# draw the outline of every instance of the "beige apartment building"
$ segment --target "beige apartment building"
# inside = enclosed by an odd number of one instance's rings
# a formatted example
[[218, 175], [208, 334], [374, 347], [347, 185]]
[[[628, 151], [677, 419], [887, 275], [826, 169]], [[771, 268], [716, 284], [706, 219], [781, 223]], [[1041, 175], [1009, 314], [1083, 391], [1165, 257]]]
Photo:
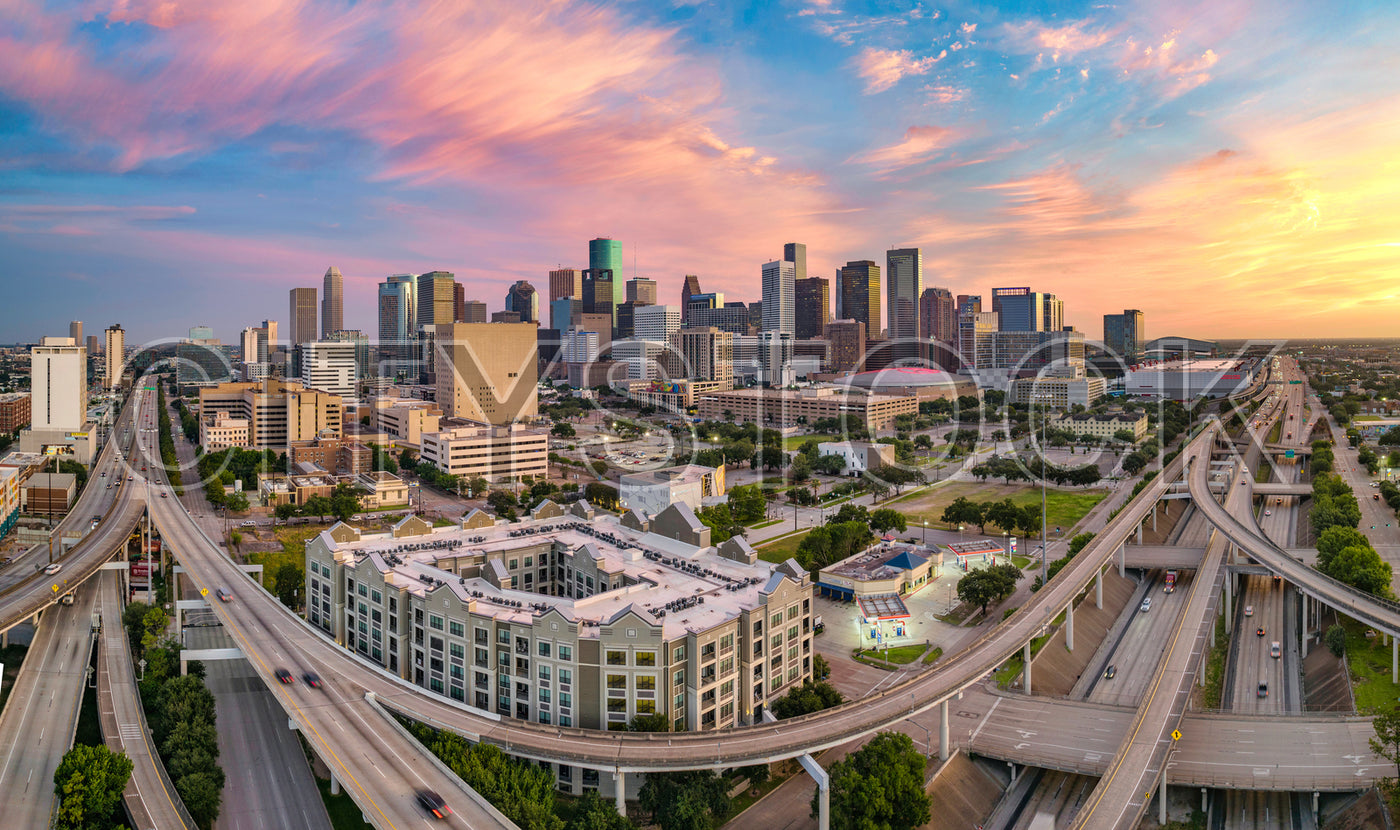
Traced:
[[506, 480], [526, 475], [546, 476], [548, 460], [548, 433], [542, 430], [530, 429], [521, 425], [499, 426], [477, 423], [454, 426], [440, 431], [423, 433], [419, 453], [420, 459], [432, 463], [443, 472], [465, 478], [483, 477], [490, 481]]
[[342, 437], [343, 402], [340, 396], [306, 388], [300, 382], [267, 378], [259, 382], [227, 383], [199, 390], [200, 416], [202, 421], [217, 423], [218, 413], [224, 413], [230, 418], [248, 420], [249, 436], [245, 448], [285, 450], [290, 443], [313, 440], [318, 437]]
[[699, 328], [683, 328], [671, 335], [671, 352], [667, 355], [668, 373], [672, 378], [688, 378], [705, 381], [732, 381], [734, 374], [734, 360], [733, 356], [734, 334], [714, 327]]
[[434, 432], [438, 430], [442, 412], [435, 404], [430, 402], [400, 399], [376, 399], [373, 404], [373, 413], [377, 432], [390, 436], [395, 442], [417, 446], [421, 444], [422, 434], [426, 432]]
[[761, 427], [781, 429], [799, 424], [811, 424], [821, 419], [845, 417], [860, 423], [873, 432], [893, 428], [895, 417], [905, 414], [915, 415], [918, 411], [918, 400], [912, 396], [869, 395], [850, 392], [838, 387], [793, 390], [754, 388], [711, 394], [699, 399], [698, 416], [705, 420], [729, 420], [740, 423], [758, 423]]
[[538, 413], [537, 398], [538, 362], [537, 340], [538, 326], [534, 323], [455, 323], [436, 326], [436, 400], [444, 416], [499, 425], [505, 425], [536, 417]]

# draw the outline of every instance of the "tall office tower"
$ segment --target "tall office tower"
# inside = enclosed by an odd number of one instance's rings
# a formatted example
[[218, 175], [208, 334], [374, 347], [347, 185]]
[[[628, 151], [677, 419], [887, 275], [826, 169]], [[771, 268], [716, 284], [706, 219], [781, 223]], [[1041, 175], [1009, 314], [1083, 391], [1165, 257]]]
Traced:
[[827, 278], [812, 277], [805, 279], [795, 279], [795, 300], [794, 323], [796, 337], [801, 340], [823, 337], [825, 327], [830, 321], [830, 282]]
[[964, 294], [956, 296], [955, 311], [955, 315], [961, 316], [966, 313], [980, 313], [982, 310], [982, 299], [980, 295], [969, 295]]
[[475, 323], [484, 323], [488, 321], [487, 305], [484, 302], [475, 300], [464, 300], [463, 304], [462, 319], [460, 322]]
[[685, 275], [681, 292], [681, 304], [683, 320], [683, 324], [689, 320], [689, 311], [692, 297], [701, 293], [698, 276], [694, 275]]
[[[31, 348], [31, 430], [73, 430], [81, 428], [86, 422], [87, 403], [88, 399], [85, 348], [70, 338], [49, 336], [41, 339], [40, 344]], [[120, 378], [121, 350], [109, 352], [109, 365], [115, 364]], [[111, 331], [118, 331], [117, 345], [121, 343], [120, 326], [108, 330], [108, 343], [112, 343]]]
[[1129, 309], [1120, 314], [1108, 314], [1103, 316], [1104, 334], [1104, 343], [1110, 353], [1119, 357], [1126, 363], [1130, 364], [1139, 360], [1142, 354], [1142, 346], [1146, 339], [1144, 314], [1141, 310]]
[[594, 332], [597, 336], [599, 350], [606, 350], [613, 341], [613, 330], [611, 321], [607, 314], [602, 314], [583, 312], [579, 316], [574, 328], [578, 330]]
[[767, 262], [762, 265], [761, 276], [762, 297], [761, 304], [761, 330], [784, 332], [795, 335], [795, 263], [785, 260]]
[[806, 252], [806, 245], [802, 243], [791, 243], [784, 243], [784, 251], [783, 260], [794, 264], [795, 272], [794, 280], [802, 280], [807, 279]]
[[83, 323], [80, 321], [71, 321], [69, 328], [69, 336], [75, 344], [80, 345], [84, 344], [83, 335]]
[[552, 303], [556, 300], [566, 297], [582, 298], [582, 273], [580, 269], [560, 268], [549, 271], [549, 302]]
[[635, 335], [636, 339], [665, 343], [669, 342], [671, 335], [681, 327], [679, 307], [672, 305], [657, 305], [635, 307]]
[[561, 336], [561, 352], [562, 360], [567, 363], [591, 363], [596, 361], [599, 353], [599, 340], [596, 332], [580, 329], [570, 329]]
[[574, 327], [583, 311], [582, 298], [577, 296], [565, 296], [552, 299], [550, 303], [550, 328], [556, 329], [562, 332]]
[[99, 339], [96, 335], [88, 335], [86, 339], [86, 355], [91, 356], [100, 353], [101, 347]]
[[625, 301], [624, 268], [622, 257], [622, 243], [618, 240], [603, 238], [597, 238], [589, 241], [589, 269], [596, 272], [607, 271], [611, 273], [612, 287], [613, 292], [611, 303], [613, 308]]
[[627, 281], [625, 288], [626, 301], [639, 305], [656, 305], [658, 301], [657, 283], [654, 279], [636, 277]]
[[303, 384], [307, 388], [338, 395], [344, 398], [352, 398], [356, 396], [358, 373], [355, 342], [349, 340], [341, 341], [324, 340], [298, 345]]
[[679, 329], [671, 338], [672, 351], [668, 358], [668, 371], [671, 377], [713, 381], [732, 380], [734, 373], [733, 356], [734, 334], [711, 327], [692, 327]]
[[787, 387], [795, 383], [795, 371], [793, 366], [794, 338], [790, 332], [774, 331], [764, 331], [758, 337], [759, 381], [772, 387]]
[[331, 342], [347, 342], [353, 344], [355, 348], [354, 353], [357, 377], [363, 379], [377, 376], [371, 359], [369, 339], [361, 330], [338, 330], [330, 333], [325, 340]]
[[853, 319], [865, 324], [868, 339], [879, 339], [882, 325], [880, 303], [880, 268], [873, 260], [850, 261], [839, 270], [837, 291], [840, 305], [837, 315], [843, 319]]
[[954, 297], [947, 288], [931, 287], [921, 292], [919, 307], [921, 336], [927, 340], [935, 340], [945, 343], [952, 343], [957, 337], [957, 315]]
[[436, 401], [444, 416], [504, 425], [535, 417], [538, 413], [537, 398], [538, 361], [537, 354], [537, 326], [532, 323], [450, 323], [436, 327]]
[[750, 333], [755, 333], [761, 331], [763, 322], [762, 309], [762, 301], [748, 303], [749, 317], [749, 325]]
[[339, 269], [333, 266], [328, 268], [323, 278], [323, 285], [321, 319], [321, 337], [324, 338], [329, 332], [343, 330], [343, 277]]
[[635, 336], [635, 313], [638, 308], [650, 307], [654, 304], [639, 303], [629, 300], [616, 307], [616, 316], [617, 320], [616, 339], [627, 339]]
[[829, 370], [838, 373], [853, 371], [863, 366], [866, 342], [866, 328], [863, 321], [847, 319], [831, 321], [827, 327], [827, 338], [830, 344], [829, 351]]
[[1045, 331], [1045, 294], [1033, 291], [1027, 287], [1014, 287], [1012, 288], [993, 288], [992, 293], [992, 312], [1000, 315], [1001, 331]]
[[713, 308], [696, 303], [696, 298], [692, 297], [689, 312], [689, 323], [684, 325], [693, 328], [714, 327], [738, 335], [748, 335], [750, 331], [748, 305], [741, 302], [726, 303], [723, 307]]
[[465, 285], [454, 280], [453, 287], [453, 322], [465, 322]]
[[119, 384], [122, 376], [124, 363], [124, 339], [125, 333], [120, 324], [115, 324], [105, 330], [106, 375], [104, 381], [104, 387], [110, 390], [116, 388]]
[[1053, 294], [1043, 294], [1043, 331], [1060, 331], [1064, 329], [1064, 311], [1063, 300], [1058, 298]]
[[519, 280], [508, 289], [505, 299], [505, 310], [517, 312], [520, 316], [520, 321], [536, 323], [540, 322], [539, 311], [539, 299], [538, 292], [528, 281]]
[[614, 289], [614, 271], [606, 269], [590, 269], [584, 271], [582, 279], [582, 295], [585, 313], [607, 314], [614, 329], [616, 325], [616, 295]]
[[317, 288], [293, 288], [289, 293], [290, 298], [288, 343], [291, 348], [306, 342], [313, 342], [318, 339], [317, 316]]
[[921, 248], [904, 248], [887, 250], [886, 283], [888, 326], [888, 337], [893, 340], [918, 340], [923, 334], [919, 325], [918, 303], [923, 290], [923, 266]]
[[431, 271], [418, 276], [416, 282], [416, 327], [420, 329], [449, 324], [455, 321], [455, 280], [452, 272], [440, 271]]
[[384, 376], [391, 377], [414, 360], [413, 336], [416, 329], [416, 278], [409, 274], [397, 274], [390, 276], [378, 286], [378, 337], [380, 361], [385, 364]]
[[958, 348], [965, 368], [985, 370], [995, 367], [995, 335], [1000, 329], [999, 316], [997, 312], [971, 312], [959, 315], [958, 321], [959, 329]]
[[254, 327], [247, 327], [240, 332], [241, 357], [242, 363], [258, 363], [258, 330]]

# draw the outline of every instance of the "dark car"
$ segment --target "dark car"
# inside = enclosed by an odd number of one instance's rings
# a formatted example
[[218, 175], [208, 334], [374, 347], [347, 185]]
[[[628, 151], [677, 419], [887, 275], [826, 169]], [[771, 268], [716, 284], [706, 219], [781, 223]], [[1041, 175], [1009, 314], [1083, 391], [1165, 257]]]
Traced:
[[1257, 698], [1266, 698], [1268, 695], [1268, 687], [1267, 683], [1259, 683], [1257, 690]]
[[318, 675], [312, 672], [305, 672], [302, 677], [304, 683], [310, 687], [315, 688], [321, 688], [321, 681]]
[[283, 668], [275, 669], [275, 675], [280, 682], [285, 685], [293, 684], [295, 681], [291, 672]]
[[1265, 636], [1266, 631], [1265, 628], [1261, 626], [1256, 631], [1257, 636], [1261, 637]]
[[1104, 679], [1113, 679], [1116, 675], [1116, 665], [1110, 664], [1106, 669], [1104, 673]]
[[451, 811], [442, 798], [436, 792], [429, 790], [421, 790], [416, 793], [416, 800], [426, 811], [436, 818], [445, 819], [451, 815]]

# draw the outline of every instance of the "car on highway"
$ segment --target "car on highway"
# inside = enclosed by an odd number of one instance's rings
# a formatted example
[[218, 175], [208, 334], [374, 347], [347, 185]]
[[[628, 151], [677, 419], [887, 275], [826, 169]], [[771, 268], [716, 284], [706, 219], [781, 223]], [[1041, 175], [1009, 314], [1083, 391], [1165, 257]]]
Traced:
[[1140, 606], [1140, 612], [1146, 612], [1150, 611], [1151, 603], [1151, 596], [1144, 598]]
[[1253, 616], [1254, 610], [1252, 605], [1247, 605], [1244, 610], [1244, 614], [1247, 618]]
[[51, 563], [44, 568], [43, 572], [48, 575], [53, 575], [58, 573], [62, 567], [62, 563]]
[[222, 602], [230, 602], [232, 598], [231, 592], [227, 589], [223, 587], [218, 587], [215, 592], [218, 599]]
[[1257, 689], [1257, 698], [1267, 698], [1268, 694], [1268, 683], [1259, 683]]
[[285, 685], [293, 684], [295, 680], [291, 672], [284, 668], [275, 669], [275, 675], [280, 682]]
[[446, 819], [451, 815], [451, 811], [442, 798], [436, 792], [429, 790], [419, 790], [416, 794], [416, 799], [422, 808], [437, 819]]
[[1256, 629], [1257, 636], [1261, 637], [1265, 636], [1266, 632], [1265, 627], [1261, 626]]
[[1270, 656], [1276, 659], [1281, 657], [1281, 643], [1278, 641], [1273, 641], [1270, 646]]
[[307, 672], [302, 675], [303, 682], [308, 686], [312, 688], [321, 688], [321, 681], [318, 675], [312, 672]]
[[1113, 679], [1116, 675], [1116, 665], [1111, 664], [1105, 669], [1104, 676], [1105, 679]]
[[1268, 517], [1272, 515], [1272, 511], [1267, 509], [1264, 513], [1265, 516]]

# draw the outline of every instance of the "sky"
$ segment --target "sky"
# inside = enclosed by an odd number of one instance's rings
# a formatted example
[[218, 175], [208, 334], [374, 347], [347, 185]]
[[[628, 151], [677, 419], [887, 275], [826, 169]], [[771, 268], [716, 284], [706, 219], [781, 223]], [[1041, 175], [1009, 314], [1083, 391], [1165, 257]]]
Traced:
[[346, 274], [345, 326], [375, 334], [375, 287], [387, 274], [447, 269], [493, 311], [518, 278], [547, 292], [548, 269], [587, 266], [587, 240], [603, 235], [623, 241], [627, 273], [658, 279], [662, 301], [677, 302], [684, 273], [732, 299], [758, 300], [760, 268], [792, 240], [807, 244], [809, 274], [830, 277], [847, 260], [883, 260], [889, 247], [921, 246], [925, 285], [987, 296], [993, 286], [1029, 286], [1064, 298], [1067, 322], [1097, 339], [1105, 313], [1143, 309], [1149, 337], [1346, 337], [1395, 335], [1400, 303], [1400, 4], [1244, 0], [1006, 3], [786, 0], [771, 2], [274, 2], [270, 0], [0, 0], [0, 283], [0, 342], [31, 341], [83, 319], [88, 334], [120, 321], [134, 343], [184, 335], [189, 326], [209, 324], [226, 343], [267, 317], [286, 324], [289, 288], [315, 285], [331, 264]]

